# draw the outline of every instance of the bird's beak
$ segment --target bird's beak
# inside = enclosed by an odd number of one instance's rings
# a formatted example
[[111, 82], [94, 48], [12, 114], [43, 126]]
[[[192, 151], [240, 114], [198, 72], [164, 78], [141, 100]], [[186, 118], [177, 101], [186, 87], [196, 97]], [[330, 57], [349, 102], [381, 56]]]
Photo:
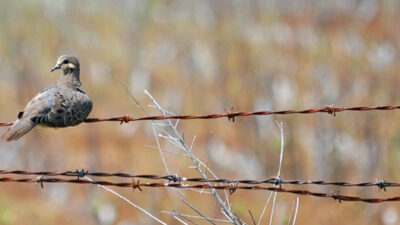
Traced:
[[53, 67], [50, 71], [51, 72], [55, 71], [56, 70], [61, 68], [61, 66], [62, 65], [58, 64], [57, 65]]

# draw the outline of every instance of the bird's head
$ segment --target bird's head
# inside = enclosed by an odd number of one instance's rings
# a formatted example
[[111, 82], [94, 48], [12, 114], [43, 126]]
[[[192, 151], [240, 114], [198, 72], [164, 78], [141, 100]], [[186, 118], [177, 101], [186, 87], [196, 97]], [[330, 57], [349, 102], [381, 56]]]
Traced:
[[52, 72], [56, 70], [61, 69], [63, 70], [63, 74], [68, 74], [72, 72], [79, 72], [79, 67], [80, 67], [78, 59], [76, 57], [67, 55], [63, 55], [58, 58], [56, 65], [52, 68], [50, 72]]

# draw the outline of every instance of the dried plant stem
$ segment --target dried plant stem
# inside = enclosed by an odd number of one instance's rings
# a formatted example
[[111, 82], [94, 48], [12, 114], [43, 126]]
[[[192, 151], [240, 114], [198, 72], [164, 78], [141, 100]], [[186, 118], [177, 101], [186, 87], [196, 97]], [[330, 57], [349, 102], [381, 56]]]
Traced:
[[[178, 215], [182, 217], [192, 218], [197, 219], [203, 219], [203, 217], [194, 215], [183, 214], [178, 212], [161, 211], [161, 213], [164, 213], [174, 215]], [[214, 221], [212, 222], [223, 223], [231, 223], [230, 221], [226, 220], [211, 218], [207, 217], [208, 219]]]
[[[154, 220], [161, 224], [166, 225], [166, 223], [162, 221], [148, 212], [142, 208], [135, 204], [131, 201], [125, 197], [121, 195], [113, 190], [109, 188], [99, 184], [96, 185], [115, 195], [125, 201], [129, 204], [137, 209], [138, 209], [145, 214]], [[94, 181], [91, 178], [87, 177], [84, 178], [92, 182]]]
[[[280, 158], [278, 170], [276, 178], [278, 180], [280, 180], [281, 169], [283, 160], [284, 144], [284, 136], [283, 127], [282, 123], [280, 123], [276, 122], [276, 123], [280, 129], [281, 146], [280, 151]], [[262, 211], [260, 218], [259, 217], [258, 225], [261, 223], [262, 218], [265, 213], [266, 209], [268, 205], [272, 195], [274, 195], [273, 199], [273, 203], [272, 205], [270, 218], [269, 223], [271, 225], [273, 217], [275, 205], [277, 194], [277, 192], [273, 193], [270, 193], [267, 201]], [[276, 187], [279, 185], [275, 184], [274, 183], [274, 187]]]
[[[206, 179], [207, 177], [200, 167], [200, 166], [197, 160], [193, 155], [190, 150], [190, 149], [186, 144], [184, 140], [177, 130], [175, 126], [172, 124], [171, 120], [167, 120], [170, 126], [170, 127], [174, 134], [177, 139], [177, 141], [180, 145], [181, 147], [189, 157], [194, 165], [196, 170], [199, 172], [202, 177]], [[221, 207], [222, 211], [227, 217], [228, 219], [236, 225], [245, 224], [238, 217], [231, 212], [229, 206], [227, 207], [221, 197], [217, 192], [215, 189], [211, 189], [212, 195], [214, 196]], [[145, 94], [150, 98], [153, 103], [159, 110], [163, 116], [167, 115], [165, 111], [151, 95], [147, 90], [145, 90]]]

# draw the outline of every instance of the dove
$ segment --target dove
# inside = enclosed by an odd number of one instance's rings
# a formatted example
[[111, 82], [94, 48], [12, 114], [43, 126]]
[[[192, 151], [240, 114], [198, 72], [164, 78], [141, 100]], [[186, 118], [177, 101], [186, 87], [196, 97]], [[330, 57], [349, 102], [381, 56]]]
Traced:
[[31, 100], [26, 106], [24, 110], [18, 113], [17, 118], [13, 125], [6, 130], [2, 136], [2, 139], [9, 141], [13, 141], [18, 139], [27, 133], [37, 125], [56, 128], [66, 127], [78, 125], [85, 120], [92, 110], [92, 101], [84, 91], [80, 79], [80, 65], [78, 60], [75, 56], [64, 55], [59, 57], [55, 66], [49, 71], [61, 70], [61, 75], [53, 86], [42, 91]]

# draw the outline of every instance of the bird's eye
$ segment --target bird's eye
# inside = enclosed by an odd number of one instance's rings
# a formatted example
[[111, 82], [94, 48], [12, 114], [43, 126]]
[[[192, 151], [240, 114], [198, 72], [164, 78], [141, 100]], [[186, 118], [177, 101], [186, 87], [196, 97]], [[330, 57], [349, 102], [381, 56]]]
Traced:
[[64, 59], [62, 63], [64, 64], [67, 64], [68, 62], [68, 60], [66, 59], [65, 60]]

